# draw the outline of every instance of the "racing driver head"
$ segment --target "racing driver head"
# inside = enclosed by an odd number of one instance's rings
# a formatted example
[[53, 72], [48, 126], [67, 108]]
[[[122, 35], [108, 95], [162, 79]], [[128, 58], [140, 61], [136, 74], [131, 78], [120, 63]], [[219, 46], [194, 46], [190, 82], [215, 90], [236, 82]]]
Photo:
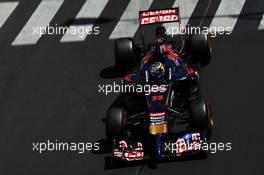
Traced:
[[150, 76], [152, 80], [152, 81], [157, 82], [161, 81], [164, 77], [165, 73], [165, 67], [163, 63], [159, 62], [155, 62], [151, 64], [149, 70]]

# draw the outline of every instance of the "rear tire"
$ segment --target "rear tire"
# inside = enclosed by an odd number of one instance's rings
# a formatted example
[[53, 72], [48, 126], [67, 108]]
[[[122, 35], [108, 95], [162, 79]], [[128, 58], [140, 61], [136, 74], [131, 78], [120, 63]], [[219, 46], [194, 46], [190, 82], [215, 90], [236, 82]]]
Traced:
[[191, 60], [190, 61], [195, 64], [199, 63], [201, 67], [205, 67], [206, 66], [210, 63], [211, 57], [211, 35], [209, 34], [192, 34], [188, 40], [187, 41], [187, 51], [190, 51], [191, 56]]
[[115, 63], [117, 67], [127, 67], [134, 63], [136, 59], [135, 60], [134, 48], [135, 46], [133, 41], [132, 38], [120, 38], [115, 40]]

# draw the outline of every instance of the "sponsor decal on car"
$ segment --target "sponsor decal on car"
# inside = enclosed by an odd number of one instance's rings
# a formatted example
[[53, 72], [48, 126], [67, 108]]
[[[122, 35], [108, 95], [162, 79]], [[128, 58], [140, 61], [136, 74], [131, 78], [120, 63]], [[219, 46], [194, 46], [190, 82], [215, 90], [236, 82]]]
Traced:
[[155, 96], [156, 95], [152, 96], [152, 101], [162, 101], [163, 100], [163, 96], [161, 95], [157, 95]]
[[151, 118], [152, 117], [165, 116], [166, 113], [164, 112], [159, 112], [157, 113], [150, 113]]
[[180, 137], [174, 142], [165, 142], [164, 145], [164, 151], [168, 151], [172, 154], [176, 155], [177, 156], [181, 156], [181, 154], [186, 152], [195, 151], [201, 150], [202, 143], [204, 142], [203, 136], [204, 137], [202, 133], [188, 133], [190, 134], [186, 134], [181, 137]]
[[178, 8], [173, 8], [169, 9], [157, 10], [147, 11], [143, 11], [139, 12], [139, 15], [140, 25], [144, 25], [157, 23], [174, 22], [178, 22], [179, 20], [179, 12]]
[[131, 144], [128, 144], [126, 141], [122, 140], [120, 141], [118, 141], [116, 145], [115, 143], [114, 153], [113, 151], [113, 156], [119, 158], [123, 160], [130, 161], [139, 160], [143, 160], [144, 155], [143, 146], [141, 142], [137, 142], [135, 146]]

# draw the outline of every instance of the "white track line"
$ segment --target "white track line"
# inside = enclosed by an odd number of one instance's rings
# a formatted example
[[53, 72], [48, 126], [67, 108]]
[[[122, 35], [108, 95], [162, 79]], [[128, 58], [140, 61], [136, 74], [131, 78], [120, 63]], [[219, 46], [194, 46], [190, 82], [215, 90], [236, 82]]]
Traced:
[[20, 2], [0, 2], [0, 29], [6, 21], [10, 15], [12, 13], [19, 3]]
[[264, 13], [260, 24], [258, 28], [258, 30], [264, 30]]
[[141, 10], [145, 10], [149, 9], [150, 5], [152, 4], [153, 0], [131, 0], [116, 26], [110, 36], [109, 39], [112, 39], [124, 37], [133, 37], [137, 30], [139, 26], [138, 19], [138, 12]]
[[[174, 5], [173, 3], [173, 7], [179, 7], [180, 11], [181, 19], [182, 17], [181, 24], [182, 22], [181, 27], [185, 27], [195, 8], [199, 0], [190, 0], [186, 1], [180, 0], [175, 0]], [[176, 23], [167, 23], [162, 26], [165, 26], [166, 28], [170, 27], [173, 27], [177, 26], [177, 27], [179, 26], [174, 24]]]
[[39, 40], [41, 36], [38, 34], [36, 32], [35, 34], [33, 29], [37, 27], [47, 27], [52, 19], [55, 15], [58, 10], [62, 4], [63, 2], [63, 0], [42, 0], [41, 2], [30, 18], [25, 25], [16, 38], [13, 42], [12, 45], [23, 45], [36, 44], [38, 40]]
[[[76, 19], [80, 18], [86, 19], [88, 20], [92, 18], [96, 20], [98, 18], [108, 2], [108, 0], [87, 0], [76, 17]], [[80, 33], [76, 32], [69, 32], [65, 33], [61, 40], [61, 42], [71, 42], [84, 41], [86, 38], [88, 34], [87, 32], [82, 33], [82, 29], [88, 29], [92, 27], [93, 27], [94, 24], [92, 22], [91, 24], [77, 25], [72, 25], [68, 28], [75, 28], [76, 31], [80, 31]]]
[[[223, 28], [229, 27], [233, 30], [234, 27], [237, 21], [238, 15], [240, 14], [244, 4], [247, 1], [245, 0], [222, 0], [220, 5], [219, 6], [214, 18], [210, 26], [213, 27], [225, 27]], [[231, 15], [237, 15], [237, 17], [233, 16]], [[230, 15], [232, 16], [229, 16]]]

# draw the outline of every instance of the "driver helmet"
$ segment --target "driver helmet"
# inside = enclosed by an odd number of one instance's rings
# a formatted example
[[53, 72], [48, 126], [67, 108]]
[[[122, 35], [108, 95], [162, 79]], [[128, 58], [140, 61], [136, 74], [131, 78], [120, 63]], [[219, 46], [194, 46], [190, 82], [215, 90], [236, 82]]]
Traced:
[[163, 63], [159, 62], [154, 62], [154, 63], [150, 65], [150, 69], [149, 70], [151, 77], [155, 78], [153, 79], [158, 79], [162, 78], [165, 74], [165, 67]]

